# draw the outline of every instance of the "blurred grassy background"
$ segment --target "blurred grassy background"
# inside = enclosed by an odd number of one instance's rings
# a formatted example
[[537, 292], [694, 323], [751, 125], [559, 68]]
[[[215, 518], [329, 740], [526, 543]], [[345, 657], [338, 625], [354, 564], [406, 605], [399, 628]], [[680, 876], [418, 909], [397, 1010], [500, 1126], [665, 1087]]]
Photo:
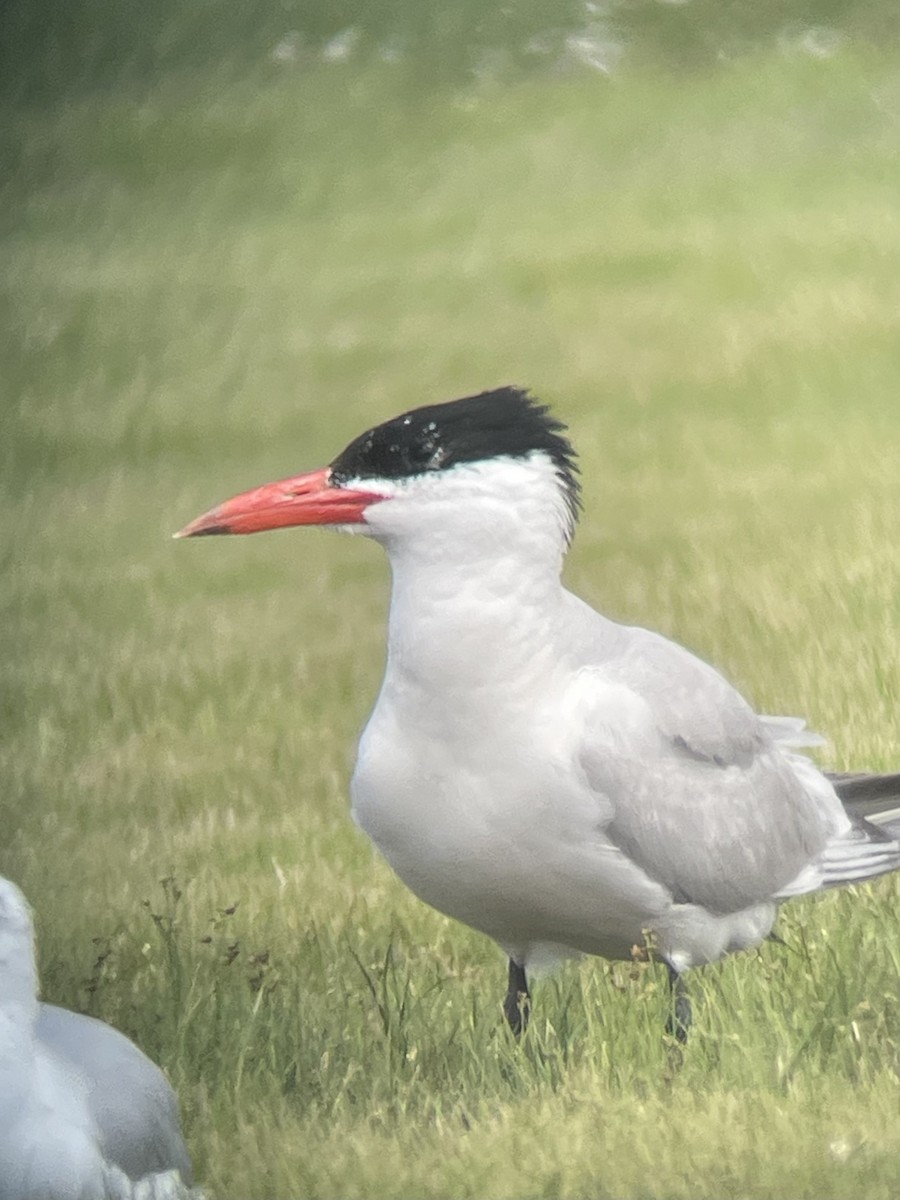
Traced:
[[3, 376], [0, 869], [22, 885], [36, 909], [45, 997], [112, 1019], [165, 1065], [180, 1092], [199, 1177], [219, 1196], [894, 1196], [900, 1033], [896, 881], [789, 907], [780, 928], [787, 942], [696, 975], [698, 1032], [678, 1065], [659, 1036], [666, 994], [653, 971], [584, 963], [541, 986], [530, 1044], [517, 1052], [498, 1025], [504, 963], [496, 949], [413, 901], [350, 825], [345, 798], [355, 739], [379, 685], [387, 572], [377, 547], [308, 533], [173, 546], [167, 535], [214, 501], [248, 485], [326, 462], [360, 429], [407, 407], [511, 381], [528, 384], [568, 420], [583, 457], [587, 511], [567, 569], [571, 586], [612, 616], [664, 630], [718, 664], [765, 710], [804, 714], [831, 738], [828, 760], [839, 767], [897, 768], [900, 598], [897, 371], [900, 366], [900, 61], [894, 8], [882, 3], [480, 4], [6, 3], [0, 15], [0, 256]]

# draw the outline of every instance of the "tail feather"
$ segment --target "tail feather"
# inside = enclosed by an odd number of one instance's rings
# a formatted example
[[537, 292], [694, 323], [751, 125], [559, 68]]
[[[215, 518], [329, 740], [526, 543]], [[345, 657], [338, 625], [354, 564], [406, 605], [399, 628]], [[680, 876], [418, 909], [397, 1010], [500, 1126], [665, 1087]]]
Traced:
[[829, 774], [828, 779], [841, 799], [852, 826], [830, 841], [819, 856], [811, 863], [787, 886], [778, 893], [778, 900], [855, 882], [862, 882], [900, 869], [900, 774], [876, 775], [860, 774]]
[[852, 819], [877, 827], [891, 838], [900, 839], [900, 773], [887, 774], [846, 773], [827, 775]]

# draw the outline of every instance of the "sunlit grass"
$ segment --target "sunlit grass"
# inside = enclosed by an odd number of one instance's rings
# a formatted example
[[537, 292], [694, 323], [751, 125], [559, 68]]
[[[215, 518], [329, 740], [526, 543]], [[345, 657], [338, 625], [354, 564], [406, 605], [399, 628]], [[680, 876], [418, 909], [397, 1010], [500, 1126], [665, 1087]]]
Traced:
[[896, 1190], [900, 1053], [896, 881], [789, 907], [780, 925], [785, 941], [695, 975], [697, 1033], [680, 1059], [660, 1036], [666, 992], [654, 969], [586, 962], [538, 985], [534, 1029], [517, 1050], [500, 1024], [503, 957], [482, 939], [425, 909], [390, 875], [348, 820], [346, 792], [355, 739], [379, 685], [387, 575], [375, 546], [307, 533], [173, 545], [169, 533], [236, 488], [327, 462], [354, 432], [405, 407], [509, 381], [529, 384], [568, 420], [583, 457], [587, 512], [567, 569], [571, 586], [613, 616], [663, 629], [717, 663], [765, 710], [804, 714], [833, 741], [827, 759], [840, 767], [896, 768], [900, 674], [900, 489], [897, 478], [900, 281], [895, 67], [844, 55], [823, 63], [764, 58], [706, 78], [661, 75], [545, 80], [505, 90], [485, 85], [409, 99], [384, 76], [310, 71], [218, 91], [180, 79], [137, 101], [110, 95], [51, 113], [12, 113], [0, 134], [20, 165], [2, 187], [4, 325], [2, 814], [0, 869], [21, 884], [35, 906], [46, 997], [113, 1020], [165, 1065], [180, 1093], [198, 1174], [220, 1196], [892, 1196]]

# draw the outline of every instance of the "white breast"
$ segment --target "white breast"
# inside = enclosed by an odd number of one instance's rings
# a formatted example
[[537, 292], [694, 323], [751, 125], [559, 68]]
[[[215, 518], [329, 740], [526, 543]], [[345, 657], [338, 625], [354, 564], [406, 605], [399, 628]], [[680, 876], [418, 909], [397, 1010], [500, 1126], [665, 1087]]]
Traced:
[[668, 895], [610, 845], [602, 831], [609, 814], [603, 798], [592, 794], [559, 738], [567, 725], [556, 719], [543, 729], [539, 720], [515, 730], [510, 722], [492, 722], [495, 738], [471, 738], [466, 731], [446, 727], [441, 737], [426, 734], [390, 704], [379, 704], [362, 738], [352, 788], [354, 818], [377, 845], [397, 874], [419, 897], [442, 912], [484, 932], [507, 948], [550, 943], [613, 957], [628, 953], [650, 916], [668, 904]]

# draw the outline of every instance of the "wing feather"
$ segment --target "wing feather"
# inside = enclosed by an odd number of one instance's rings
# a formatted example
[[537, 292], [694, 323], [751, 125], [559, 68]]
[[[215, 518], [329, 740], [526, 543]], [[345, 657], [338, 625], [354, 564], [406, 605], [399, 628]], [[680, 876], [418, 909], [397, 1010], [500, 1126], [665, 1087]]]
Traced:
[[625, 629], [603, 662], [580, 672], [581, 708], [586, 717], [579, 760], [592, 788], [608, 798], [613, 813], [604, 833], [655, 880], [669, 888], [676, 901], [699, 904], [716, 913], [735, 912], [770, 899], [793, 881], [847, 823], [831, 787], [811, 790], [794, 767], [794, 754], [777, 743], [800, 731], [792, 722], [767, 724], [720, 674], [684, 649], [654, 633]]

